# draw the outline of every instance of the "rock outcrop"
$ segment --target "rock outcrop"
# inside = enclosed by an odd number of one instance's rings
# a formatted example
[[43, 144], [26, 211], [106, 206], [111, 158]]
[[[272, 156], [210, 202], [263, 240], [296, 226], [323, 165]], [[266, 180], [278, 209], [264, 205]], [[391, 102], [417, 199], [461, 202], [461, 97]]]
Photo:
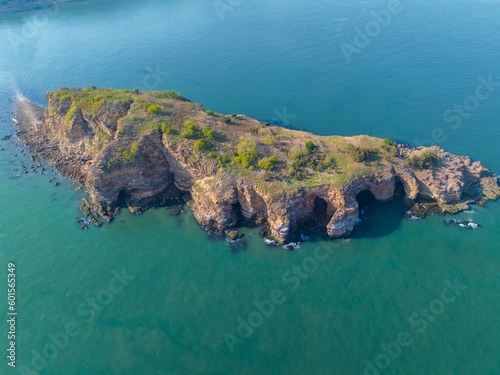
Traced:
[[[52, 161], [61, 172], [78, 179], [87, 186], [93, 211], [111, 221], [124, 206], [136, 213], [141, 213], [153, 203], [163, 203], [183, 196], [201, 225], [212, 231], [223, 233], [241, 222], [249, 226], [265, 225], [269, 236], [281, 243], [294, 240], [304, 223], [313, 221], [332, 238], [350, 236], [359, 215], [357, 195], [365, 190], [371, 192], [377, 201], [386, 202], [393, 199], [398, 183], [404, 191], [404, 199], [410, 210], [421, 216], [427, 213], [454, 213], [468, 208], [471, 203], [483, 204], [500, 196], [499, 179], [479, 162], [473, 162], [467, 157], [452, 155], [439, 148], [411, 148], [376, 138], [364, 136], [346, 138], [338, 137], [320, 137], [313, 134], [264, 125], [253, 119], [240, 115], [229, 117], [205, 112], [202, 106], [173, 93], [104, 90], [90, 89], [64, 89], [46, 94], [48, 105], [42, 118], [29, 124], [24, 120], [19, 132], [19, 137], [41, 156]], [[20, 117], [34, 108], [32, 103], [25, 101], [19, 104]]]

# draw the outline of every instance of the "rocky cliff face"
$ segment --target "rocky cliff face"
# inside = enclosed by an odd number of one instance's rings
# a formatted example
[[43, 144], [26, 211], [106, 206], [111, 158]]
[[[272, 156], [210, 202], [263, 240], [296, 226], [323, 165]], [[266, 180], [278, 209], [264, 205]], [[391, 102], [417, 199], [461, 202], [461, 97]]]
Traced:
[[[229, 121], [221, 115], [206, 114], [202, 106], [188, 101], [173, 94], [99, 91], [95, 89], [48, 92], [44, 118], [33, 127], [20, 132], [20, 137], [37, 151], [50, 144], [43, 157], [53, 160], [71, 160], [58, 166], [63, 173], [76, 168], [88, 190], [93, 209], [109, 221], [119, 213], [120, 207], [125, 206], [135, 213], [143, 212], [151, 204], [185, 196], [198, 222], [205, 227], [222, 232], [242, 221], [248, 226], [267, 225], [269, 235], [282, 244], [294, 239], [305, 222], [316, 222], [332, 239], [351, 235], [359, 215], [357, 196], [361, 191], [370, 191], [377, 201], [385, 202], [394, 198], [397, 183], [403, 186], [407, 205], [420, 216], [428, 212], [454, 213], [467, 208], [468, 204], [485, 202], [500, 197], [498, 178], [478, 162], [473, 162], [467, 157], [454, 156], [436, 147], [428, 149], [392, 145], [371, 137], [318, 137], [311, 134], [264, 126], [257, 121], [243, 116], [235, 116]], [[276, 156], [276, 166], [267, 168], [254, 160], [244, 165], [243, 139], [255, 139], [255, 153], [265, 157]], [[374, 159], [352, 161], [348, 150], [369, 144]], [[407, 161], [416, 160], [421, 154], [432, 155], [432, 165], [418, 168]], [[303, 158], [328, 160], [320, 169]], [[315, 144], [315, 149], [308, 155], [301, 146], [309, 141]], [[301, 170], [303, 179], [291, 179], [286, 173]], [[194, 122], [193, 137], [186, 133]], [[201, 149], [193, 143], [203, 139]], [[161, 109], [151, 109], [155, 103]], [[294, 160], [293, 152], [300, 156]]]

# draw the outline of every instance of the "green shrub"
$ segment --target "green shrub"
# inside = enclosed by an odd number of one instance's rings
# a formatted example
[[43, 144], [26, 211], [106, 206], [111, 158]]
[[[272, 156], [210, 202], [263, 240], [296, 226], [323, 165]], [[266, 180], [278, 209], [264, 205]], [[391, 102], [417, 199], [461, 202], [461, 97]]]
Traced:
[[195, 135], [194, 129], [190, 128], [180, 134], [181, 137], [183, 138], [187, 138], [189, 139], [194, 137]]
[[225, 165], [229, 164], [230, 161], [228, 157], [226, 157], [218, 156], [216, 159], [219, 165], [219, 166], [224, 167]]
[[142, 99], [139, 99], [137, 102], [142, 111], [148, 111], [148, 109], [151, 105], [151, 104], [147, 102]]
[[134, 142], [131, 146], [130, 150], [126, 150], [122, 152], [123, 158], [128, 161], [129, 160], [133, 158], [137, 153], [138, 152], [139, 144], [136, 142]]
[[203, 150], [209, 146], [206, 144], [204, 139], [198, 139], [194, 144], [193, 149], [195, 152], [199, 152]]
[[438, 157], [436, 153], [432, 151], [426, 151], [419, 155], [414, 155], [407, 159], [405, 159], [405, 165], [408, 167], [412, 167], [420, 169], [431, 169], [438, 164]]
[[292, 168], [288, 170], [288, 173], [291, 178], [295, 180], [302, 180], [306, 178], [307, 178], [307, 171], [303, 170], [295, 170]]
[[188, 130], [192, 130], [194, 131], [198, 130], [198, 126], [196, 122], [192, 121], [187, 121], [184, 123], [184, 127]]
[[392, 141], [389, 139], [383, 139], [383, 145], [390, 146], [396, 146], [396, 143]]
[[234, 159], [235, 162], [241, 164], [242, 167], [247, 168], [251, 165], [250, 163], [251, 161], [248, 155], [241, 155], [243, 156], [239, 156]]
[[241, 167], [248, 168], [251, 166], [249, 157], [247, 156], [242, 156], [241, 159], [241, 163], [239, 163], [243, 166]]
[[248, 158], [249, 162], [257, 158], [258, 156], [257, 147], [257, 143], [253, 140], [246, 138], [242, 137], [237, 145], [236, 151], [237, 151], [239, 156], [242, 157], [244, 156]]
[[316, 147], [312, 141], [307, 141], [305, 145], [310, 155], [316, 148]]
[[214, 112], [210, 110], [206, 110], [205, 113], [210, 116], [213, 116], [214, 114]]
[[352, 145], [353, 144], [348, 144], [347, 149], [348, 153], [355, 162], [361, 162], [365, 161], [368, 157], [369, 155], [369, 151], [363, 148], [359, 148]]
[[95, 102], [92, 106], [92, 113], [93, 115], [97, 115], [102, 108], [103, 106], [103, 102], [99, 101], [97, 102]]
[[65, 122], [64, 120], [63, 128], [67, 128], [66, 127], [70, 121], [73, 116], [77, 113], [78, 109], [74, 107], [72, 107], [67, 113], [65, 117]]
[[248, 170], [253, 171], [254, 169], [254, 168], [251, 164], [248, 168]]
[[212, 140], [214, 139], [214, 135], [215, 135], [214, 131], [209, 128], [210, 127], [206, 127], [202, 129], [202, 134], [209, 139]]
[[273, 135], [269, 134], [264, 134], [263, 137], [264, 142], [269, 145], [274, 146], [275, 146], [276, 142], [277, 142], [277, 138]]
[[149, 107], [147, 111], [148, 111], [148, 113], [155, 115], [159, 115], [161, 113], [162, 109], [159, 105], [153, 105]]
[[267, 170], [271, 170], [277, 163], [277, 159], [275, 156], [268, 157], [266, 157], [258, 161], [258, 166], [260, 169]]
[[392, 150], [394, 150], [397, 145], [396, 143], [388, 139], [384, 139], [383, 141], [382, 148], [383, 149], [387, 151], [392, 152]]
[[163, 134], [167, 134], [167, 135], [171, 133], [171, 126], [167, 123], [162, 123], [161, 126], [161, 133]]
[[221, 120], [222, 122], [226, 124], [230, 124], [231, 122], [231, 121], [230, 117], [224, 116]]
[[325, 170], [326, 169], [335, 167], [335, 160], [334, 156], [329, 154], [327, 155], [322, 155], [318, 153], [315, 153], [314, 156], [307, 161], [307, 166], [315, 171], [320, 172]]

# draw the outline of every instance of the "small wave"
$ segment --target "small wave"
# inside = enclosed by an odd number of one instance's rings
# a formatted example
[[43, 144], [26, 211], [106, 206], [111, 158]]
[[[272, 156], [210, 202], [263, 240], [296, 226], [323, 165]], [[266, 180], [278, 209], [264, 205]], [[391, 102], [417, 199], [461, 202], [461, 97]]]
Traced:
[[279, 246], [279, 243], [277, 241], [265, 238], [264, 239], [264, 243], [265, 241], [266, 245], [274, 247], [277, 246]]

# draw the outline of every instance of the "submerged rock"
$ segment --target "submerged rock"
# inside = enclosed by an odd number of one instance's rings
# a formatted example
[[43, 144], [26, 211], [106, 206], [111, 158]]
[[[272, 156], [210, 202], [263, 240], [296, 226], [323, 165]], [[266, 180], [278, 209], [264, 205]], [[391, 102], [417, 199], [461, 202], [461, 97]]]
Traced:
[[183, 204], [179, 204], [172, 210], [168, 213], [172, 216], [178, 216], [184, 213], [184, 206]]
[[91, 222], [87, 219], [81, 218], [77, 218], [76, 221], [80, 226], [82, 230], [87, 230], [90, 223]]
[[245, 235], [236, 230], [232, 230], [227, 233], [227, 238], [232, 241], [236, 241], [245, 238]]
[[267, 246], [274, 247], [276, 247], [280, 245], [281, 244], [277, 241], [273, 239], [268, 238], [264, 238], [264, 242], [265, 242]]
[[469, 229], [476, 229], [480, 227], [480, 225], [472, 221], [460, 221], [453, 219], [445, 221], [444, 220], [444, 224], [451, 226], [458, 226], [462, 228]]
[[81, 203], [79, 207], [81, 211], [88, 219], [91, 222], [97, 227], [101, 227], [102, 226], [102, 222], [98, 220], [94, 214], [91, 206], [86, 198], [84, 198], [82, 203]]
[[301, 245], [301, 243], [299, 242], [295, 243], [289, 243], [282, 246], [285, 250], [292, 251], [300, 247]]

